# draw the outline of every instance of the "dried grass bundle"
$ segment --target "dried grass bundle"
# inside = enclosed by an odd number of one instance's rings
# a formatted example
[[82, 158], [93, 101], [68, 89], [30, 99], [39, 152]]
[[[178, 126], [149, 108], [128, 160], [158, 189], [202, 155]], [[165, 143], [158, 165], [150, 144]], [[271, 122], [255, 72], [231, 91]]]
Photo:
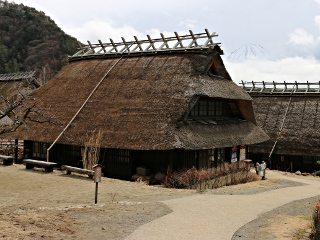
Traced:
[[91, 136], [90, 138], [88, 134], [87, 137], [88, 141], [85, 145], [85, 150], [83, 160], [83, 167], [84, 169], [93, 170], [93, 166], [97, 164], [98, 164], [99, 160], [100, 152], [100, 145], [102, 138], [103, 133], [102, 132], [101, 130], [97, 131], [99, 132], [93, 131]]

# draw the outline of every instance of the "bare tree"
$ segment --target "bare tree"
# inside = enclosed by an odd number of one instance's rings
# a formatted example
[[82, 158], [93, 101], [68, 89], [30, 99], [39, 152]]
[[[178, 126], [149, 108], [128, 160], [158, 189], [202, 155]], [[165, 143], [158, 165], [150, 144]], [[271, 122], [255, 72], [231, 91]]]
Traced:
[[22, 124], [27, 124], [27, 120], [34, 122], [43, 123], [48, 122], [54, 124], [58, 124], [58, 122], [54, 115], [49, 113], [48, 109], [41, 107], [38, 101], [30, 95], [32, 91], [30, 88], [23, 88], [18, 90], [14, 93], [7, 97], [0, 93], [0, 106], [2, 110], [0, 112], [0, 135], [5, 133], [12, 132], [16, 131]]

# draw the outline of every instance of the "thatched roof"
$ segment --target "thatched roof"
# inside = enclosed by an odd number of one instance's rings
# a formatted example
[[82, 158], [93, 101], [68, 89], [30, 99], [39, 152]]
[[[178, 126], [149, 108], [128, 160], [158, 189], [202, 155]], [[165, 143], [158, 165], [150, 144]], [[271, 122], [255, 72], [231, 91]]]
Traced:
[[[242, 89], [233, 83], [221, 60], [219, 48], [215, 47], [210, 49], [177, 53], [169, 53], [128, 56], [121, 59], [110, 72], [68, 129], [58, 142], [64, 144], [83, 145], [86, 140], [86, 134], [96, 130], [103, 130], [103, 139], [100, 147], [113, 148], [149, 150], [154, 149], [160, 150], [177, 149], [197, 149], [215, 147], [229, 147], [234, 145], [258, 143], [268, 139], [261, 129], [253, 124], [254, 118], [251, 103], [251, 97]], [[119, 58], [105, 58], [101, 57], [89, 59], [73, 61], [63, 68], [50, 82], [33, 92], [32, 96], [38, 100], [40, 104], [49, 109], [65, 126], [75, 114], [98, 83]], [[219, 125], [199, 125], [195, 126], [184, 122], [184, 119], [199, 96], [238, 100], [242, 115], [248, 120], [240, 123]], [[63, 129], [55, 125], [30, 123], [21, 127], [15, 136], [21, 139], [52, 143]], [[214, 70], [210, 69], [214, 64]]]
[[181, 143], [185, 148], [190, 149], [199, 149], [199, 146], [204, 149], [217, 148], [223, 148], [227, 146], [250, 145], [261, 141], [262, 136], [265, 136], [265, 133], [253, 123], [248, 121], [243, 120], [233, 121], [228, 121], [224, 120], [222, 124], [219, 124], [212, 126], [212, 124], [197, 124], [185, 125], [178, 129], [177, 134]]
[[272, 95], [252, 95], [253, 99], [253, 106], [258, 125], [268, 134], [271, 139], [269, 141], [256, 145], [250, 147], [250, 152], [257, 153], [270, 153], [275, 142], [282, 122], [284, 120], [283, 128], [275, 148], [273, 154], [289, 155], [320, 156], [320, 134], [319, 130], [320, 126], [320, 113], [319, 109], [320, 97], [319, 92], [317, 95], [293, 94], [286, 117], [285, 114], [290, 100], [290, 96]]
[[29, 72], [23, 72], [8, 74], [0, 74], [0, 94], [5, 97], [11, 97], [17, 94], [18, 92], [29, 93], [36, 88], [40, 86], [39, 85], [35, 80], [35, 74], [34, 70]]
[[0, 74], [0, 81], [9, 81], [26, 80], [31, 80], [35, 78], [35, 71], [32, 71], [28, 72], [22, 72], [7, 74]]

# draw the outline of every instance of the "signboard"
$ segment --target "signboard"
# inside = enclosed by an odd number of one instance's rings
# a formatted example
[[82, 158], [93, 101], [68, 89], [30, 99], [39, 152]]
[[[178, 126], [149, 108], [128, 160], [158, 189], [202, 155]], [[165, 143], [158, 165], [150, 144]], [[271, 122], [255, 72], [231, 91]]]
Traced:
[[242, 145], [240, 147], [240, 156], [239, 160], [242, 161], [240, 160], [245, 160], [246, 158], [246, 146]]
[[231, 158], [231, 163], [233, 163], [237, 162], [238, 158], [237, 154], [238, 146], [234, 146], [236, 147], [232, 147]]
[[101, 182], [101, 171], [102, 167], [98, 165], [97, 164], [94, 168], [95, 173], [94, 178], [94, 182], [96, 183]]

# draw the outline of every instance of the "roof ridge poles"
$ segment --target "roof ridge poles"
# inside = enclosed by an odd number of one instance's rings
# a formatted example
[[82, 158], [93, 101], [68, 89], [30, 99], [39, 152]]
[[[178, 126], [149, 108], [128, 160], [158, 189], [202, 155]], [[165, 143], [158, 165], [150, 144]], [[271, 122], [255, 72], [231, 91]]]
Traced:
[[274, 144], [272, 150], [270, 152], [269, 156], [270, 170], [271, 168], [271, 156], [275, 148], [278, 141], [283, 128], [284, 124], [289, 108], [293, 94], [294, 90], [295, 90], [296, 84], [294, 84], [292, 89], [289, 101], [286, 109], [285, 114], [280, 127]]
[[118, 59], [103, 77], [95, 87], [88, 97], [82, 105], [77, 112], [69, 122], [67, 125], [55, 140], [50, 146], [47, 150], [47, 162], [49, 162], [49, 152], [51, 149], [60, 138], [67, 129], [78, 115], [87, 103], [91, 97], [104, 80], [110, 72], [117, 64], [123, 57], [122, 55], [121, 58]]

